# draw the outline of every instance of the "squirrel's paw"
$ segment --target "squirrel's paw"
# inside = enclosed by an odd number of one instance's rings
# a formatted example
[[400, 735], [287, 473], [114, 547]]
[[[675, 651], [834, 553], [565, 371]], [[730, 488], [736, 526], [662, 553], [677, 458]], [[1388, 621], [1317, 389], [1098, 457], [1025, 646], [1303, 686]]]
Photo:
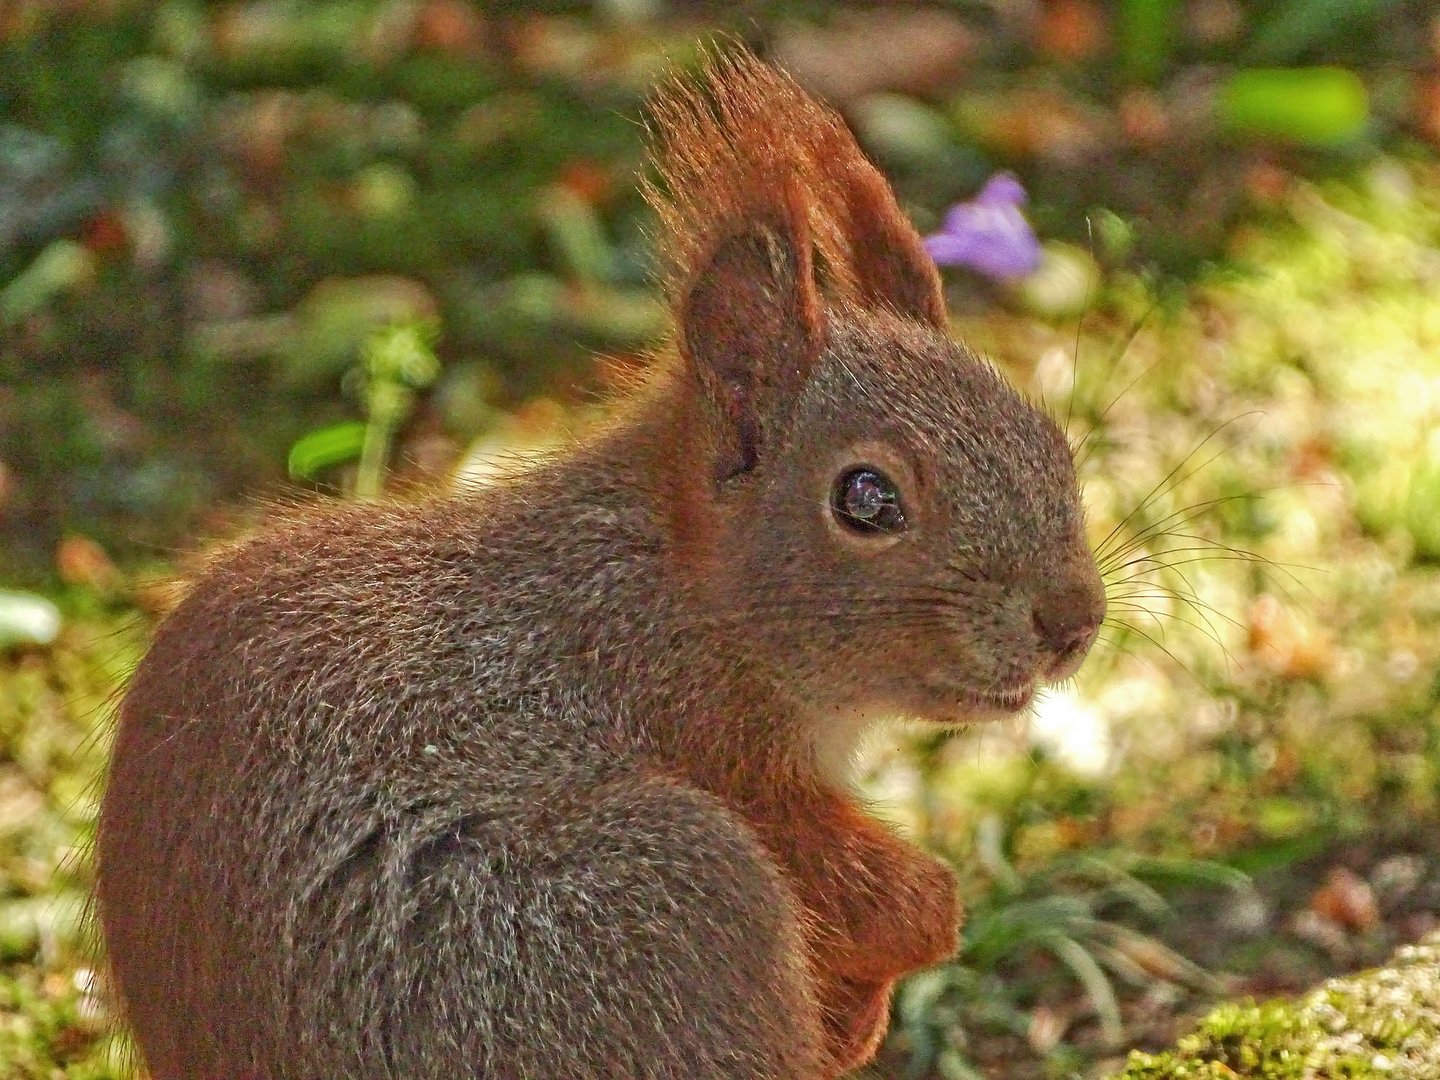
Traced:
[[860, 985], [878, 985], [951, 958], [957, 947], [961, 913], [954, 875], [947, 865], [916, 850], [900, 872], [890, 876], [894, 884], [887, 890], [863, 894], [862, 901], [827, 922], [844, 930], [818, 937], [812, 946], [818, 969]]
[[849, 980], [835, 980], [823, 989], [822, 997], [829, 1054], [836, 1076], [843, 1076], [867, 1063], [872, 1059], [888, 1029], [890, 1001], [895, 983], [891, 980], [878, 983], [859, 983]]
[[953, 871], [939, 860], [927, 857], [919, 867], [915, 882], [905, 952], [909, 970], [930, 967], [952, 957], [957, 949], [962, 912]]

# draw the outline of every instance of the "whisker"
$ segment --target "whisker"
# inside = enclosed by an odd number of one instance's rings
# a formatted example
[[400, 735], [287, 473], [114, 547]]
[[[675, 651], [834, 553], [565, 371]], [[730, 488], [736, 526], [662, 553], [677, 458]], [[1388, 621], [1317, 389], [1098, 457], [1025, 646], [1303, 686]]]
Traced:
[[1195, 674], [1191, 668], [1182, 661], [1161, 641], [1138, 626], [1131, 624], [1122, 628], [1126, 631], [1139, 635], [1161, 651], [1187, 675], [1197, 686], [1204, 687], [1204, 683]]
[[1216, 545], [1214, 554], [1193, 555], [1182, 559], [1167, 560], [1163, 557], [1170, 554], [1189, 552], [1210, 552], [1210, 548], [1199, 546], [1183, 546], [1143, 555], [1138, 555], [1118, 566], [1110, 568], [1107, 572], [1113, 574], [1131, 567], [1150, 565], [1152, 572], [1166, 571], [1177, 567], [1208, 562], [1241, 562], [1259, 566], [1274, 566], [1273, 561], [1252, 552], [1228, 549], [1222, 545]]
[[1252, 415], [1258, 415], [1256, 410], [1229, 419], [1208, 434], [1172, 468], [1160, 482], [1122, 519], [1113, 528], [1097, 549], [1097, 558], [1105, 554], [1110, 543], [1129, 521], [1158, 499], [1205, 468], [1225, 452], [1223, 448], [1179, 479], [1175, 479], [1205, 446], [1218, 436], [1228, 427]]
[[[1081, 455], [1092, 435], [1101, 430], [1105, 420], [1116, 405], [1140, 380], [1158, 365], [1158, 360], [1145, 369], [1105, 406], [1079, 445], [1072, 450], [1072, 456], [1078, 456], [1075, 465], [1077, 473], [1088, 457], [1088, 453]], [[1158, 307], [1158, 300], [1153, 302], [1132, 325], [1130, 329], [1111, 352], [1110, 360], [1101, 383], [1107, 383], [1121, 360]], [[1075, 387], [1078, 392], [1078, 368]], [[1078, 331], [1077, 327], [1077, 355], [1078, 351]], [[1072, 406], [1075, 396], [1072, 391]]]
[[[1312, 591], [1288, 569], [1288, 564], [1281, 563], [1242, 549], [1236, 549], [1232, 553], [1221, 544], [1218, 549], [1223, 553], [1198, 555], [1182, 559], [1166, 560], [1162, 556], [1173, 551], [1206, 550], [1202, 548], [1182, 548], [1168, 549], [1153, 556], [1137, 557], [1125, 566], [1148, 564], [1149, 568], [1122, 580], [1151, 580], [1151, 574], [1174, 573], [1190, 585], [1181, 568], [1187, 566], [1213, 562], [1217, 563], [1236, 562], [1248, 564], [1263, 573], [1273, 568], [1282, 572], [1306, 592]], [[1272, 577], [1265, 576], [1265, 584], [1280, 591], [1291, 604], [1296, 602], [1284, 584]]]
[[1135, 579], [1136, 583], [1143, 587], [1128, 593], [1119, 594], [1121, 599], [1142, 599], [1147, 596], [1158, 598], [1165, 597], [1186, 605], [1199, 614], [1206, 611], [1238, 628], [1244, 628], [1242, 623], [1216, 608], [1198, 595], [1188, 581], [1182, 578], [1189, 591], [1181, 591], [1162, 582]]
[[1142, 664], [1159, 674], [1160, 668], [1149, 658], [1136, 652], [1113, 637], [1099, 636], [1096, 643], [1104, 644], [1106, 648], [1124, 655]]
[[[1146, 608], [1146, 613], [1157, 621], [1164, 618], [1192, 626], [1224, 651], [1228, 652], [1219, 629], [1211, 619], [1210, 614], [1240, 631], [1249, 629], [1237, 620], [1202, 600], [1187, 596], [1175, 590], [1170, 590], [1154, 597], [1167, 596], [1175, 602], [1191, 610], [1200, 621], [1199, 623], [1187, 618], [1178, 611], [1156, 611]], [[1131, 607], [1119, 606], [1120, 611], [1134, 611], [1133, 601]]]
[[1314, 593], [1309, 585], [1295, 574], [1294, 570], [1302, 570], [1310, 573], [1327, 574], [1328, 570], [1308, 564], [1277, 560], [1244, 548], [1237, 547], [1196, 535], [1183, 533], [1174, 533], [1172, 538], [1195, 540], [1231, 554], [1246, 561], [1250, 561], [1265, 569], [1274, 569], [1282, 572], [1298, 588], [1308, 593]]
[[1150, 540], [1170, 535], [1175, 528], [1188, 526], [1207, 510], [1241, 499], [1259, 498], [1259, 494], [1239, 493], [1189, 504], [1159, 518], [1132, 534], [1131, 538], [1117, 548], [1107, 553], [1100, 565], [1108, 565], [1109, 561], [1124, 554]]
[[[1231, 667], [1236, 666], [1237, 662], [1213, 625], [1202, 615], [1203, 622], [1187, 618], [1174, 611], [1157, 612], [1142, 606], [1132, 605], [1121, 609], [1150, 616], [1157, 623], [1157, 632], [1161, 633], [1163, 640], [1163, 619], [1168, 619], [1190, 627], [1210, 640], [1222, 653]], [[1116, 620], [1117, 625], [1132, 626], [1134, 625]]]
[[[1319, 482], [1277, 485], [1252, 491], [1236, 493], [1200, 501], [1177, 509], [1157, 519], [1133, 534], [1130, 540], [1116, 550], [1122, 553], [1144, 542], [1148, 537], [1173, 534], [1176, 528], [1189, 524], [1205, 510], [1239, 500], [1257, 500], [1273, 492], [1309, 487], [1328, 487], [1332, 484]], [[1208, 538], [1192, 537], [1203, 542], [1211, 542]], [[1172, 526], [1171, 521], [1177, 518], [1181, 519]], [[1111, 552], [1108, 557], [1113, 557], [1116, 552]]]

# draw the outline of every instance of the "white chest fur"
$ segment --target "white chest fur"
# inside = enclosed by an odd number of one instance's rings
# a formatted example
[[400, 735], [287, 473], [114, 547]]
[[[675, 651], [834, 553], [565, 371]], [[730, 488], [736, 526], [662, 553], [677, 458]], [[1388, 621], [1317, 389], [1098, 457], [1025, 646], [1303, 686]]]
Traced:
[[848, 786], [854, 781], [857, 763], [870, 740], [887, 730], [897, 718], [891, 711], [877, 709], [855, 709], [817, 712], [814, 718], [812, 741], [815, 767], [822, 778], [838, 786]]

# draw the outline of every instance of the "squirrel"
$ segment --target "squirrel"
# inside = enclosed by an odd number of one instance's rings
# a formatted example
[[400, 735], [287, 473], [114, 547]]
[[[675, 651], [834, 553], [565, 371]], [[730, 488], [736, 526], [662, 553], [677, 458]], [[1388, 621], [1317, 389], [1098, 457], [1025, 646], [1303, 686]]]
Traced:
[[873, 723], [897, 715], [949, 726], [1013, 715], [1081, 663], [1105, 614], [1104, 593], [1086, 537], [1070, 448], [1056, 423], [950, 336], [938, 273], [884, 181], [838, 116], [779, 71], [738, 47], [667, 83], [654, 102], [656, 179], [646, 190], [663, 229], [664, 287], [676, 330], [644, 381], [597, 431], [515, 475], [417, 499], [304, 509], [213, 557], [159, 628], [123, 699], [96, 839], [97, 908], [119, 1011], [155, 1080], [202, 1077], [565, 1080], [830, 1080], [870, 1060], [883, 1036], [896, 980], [953, 954], [960, 911], [950, 868], [865, 813], [847, 771], [858, 740]]

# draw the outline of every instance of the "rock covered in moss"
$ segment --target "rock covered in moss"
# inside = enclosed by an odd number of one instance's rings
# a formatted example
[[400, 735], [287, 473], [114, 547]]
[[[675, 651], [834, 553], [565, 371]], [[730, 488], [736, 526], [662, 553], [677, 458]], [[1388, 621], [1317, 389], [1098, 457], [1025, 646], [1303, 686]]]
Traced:
[[1202, 1021], [1193, 1033], [1179, 1040], [1174, 1050], [1156, 1055], [1133, 1053], [1126, 1068], [1113, 1080], [1228, 1080], [1237, 1076], [1265, 1080], [1326, 1080], [1344, 1077], [1353, 1080], [1440, 1080], [1440, 936], [1437, 932], [1418, 944], [1401, 949], [1387, 967], [1330, 981], [1297, 1001], [1245, 1002], [1222, 1005]]

